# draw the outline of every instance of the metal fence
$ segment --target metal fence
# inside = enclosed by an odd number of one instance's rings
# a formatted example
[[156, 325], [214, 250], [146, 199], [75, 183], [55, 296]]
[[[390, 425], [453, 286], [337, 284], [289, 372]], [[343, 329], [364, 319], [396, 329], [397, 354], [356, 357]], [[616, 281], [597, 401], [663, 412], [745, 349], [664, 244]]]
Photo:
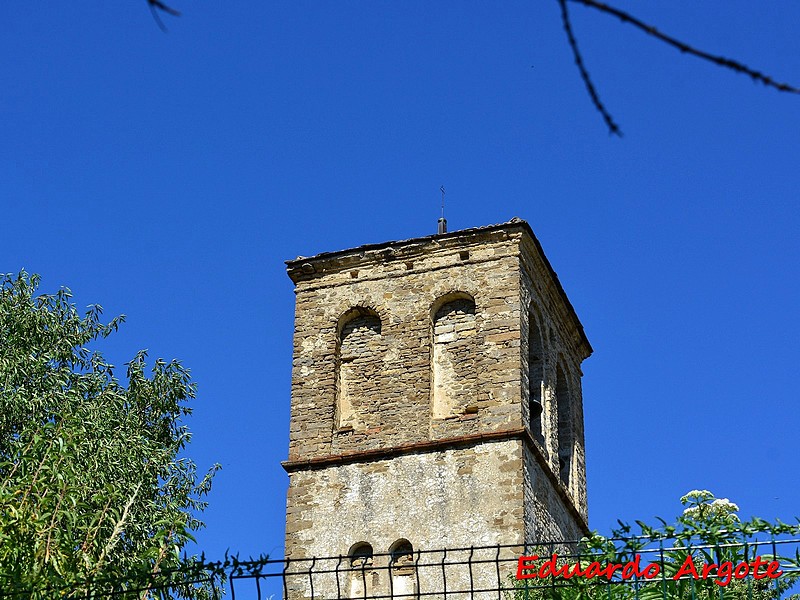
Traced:
[[[636, 549], [628, 558], [638, 555], [639, 572], [627, 577], [622, 568], [614, 570], [610, 576], [538, 577], [538, 567], [556, 556], [558, 567], [572, 574], [576, 563], [584, 573], [592, 562], [602, 562], [605, 568], [611, 557], [588, 553], [579, 541], [555, 541], [532, 544], [481, 546], [414, 551], [405, 557], [390, 553], [359, 556], [316, 557], [267, 561], [252, 564], [258, 572], [245, 572], [230, 578], [228, 593], [238, 600], [266, 600], [271, 597], [292, 600], [342, 599], [349, 598], [376, 599], [517, 600], [536, 597], [535, 590], [556, 591], [583, 583], [583, 597], [611, 598], [610, 588], [615, 587], [615, 598], [638, 600], [649, 587], [648, 598], [654, 598], [653, 589], [665, 600], [684, 593], [687, 600], [698, 600], [696, 592], [704, 585], [722, 599], [734, 589], [745, 598], [764, 598], [782, 595], [772, 579], [763, 578], [755, 587], [752, 571], [740, 578], [731, 574], [730, 581], [742, 581], [744, 587], [712, 585], [716, 576], [709, 575], [703, 583], [689, 574], [673, 577], [687, 555], [692, 557], [700, 575], [704, 560], [721, 562], [734, 557], [751, 563], [759, 556], [764, 558], [758, 574], [765, 575], [767, 558], [776, 558], [785, 583], [800, 576], [800, 539], [789, 538], [684, 546], [671, 545], [672, 540], [653, 541], [648, 538], [626, 538], [622, 540], [608, 540], [609, 544], [639, 540], [627, 547]], [[526, 579], [517, 579], [520, 557], [539, 557], [524, 561]], [[659, 565], [657, 576], [649, 577], [641, 574], [641, 570], [652, 564]], [[557, 593], [563, 599], [569, 594]], [[593, 594], [586, 586], [595, 587]], [[767, 594], [766, 585], [773, 591]], [[654, 567], [647, 574], [653, 575]]]
[[[778, 538], [686, 546], [667, 539], [631, 538], [607, 541], [607, 548], [620, 548], [616, 555], [599, 551], [589, 552], [581, 542], [552, 541], [533, 544], [409, 550], [405, 553], [363, 554], [269, 560], [228, 561], [204, 566], [191, 572], [163, 573], [149, 585], [112, 591], [79, 593], [54, 590], [52, 595], [38, 593], [37, 598], [112, 598], [145, 600], [191, 598], [246, 600], [326, 600], [359, 598], [366, 599], [521, 600], [530, 599], [577, 600], [701, 600], [706, 599], [767, 600], [777, 598], [791, 590], [788, 584], [800, 576], [800, 538]], [[716, 575], [699, 580], [688, 574], [675, 578], [676, 569], [689, 555], [700, 570], [704, 563], [734, 559], [752, 564], [761, 556], [764, 562], [775, 559], [783, 574], [779, 579], [754, 578], [752, 570], [740, 578], [731, 572], [732, 586], [713, 585]], [[627, 577], [622, 567], [590, 578], [585, 573], [592, 562], [597, 563], [596, 571], [615, 560], [632, 559], [637, 554], [639, 570]], [[33, 594], [0, 590], [0, 598], [30, 598]], [[539, 575], [548, 561], [562, 576]], [[649, 565], [659, 565], [658, 573], [650, 578], [640, 572]], [[580, 585], [577, 595], [567, 590]], [[525, 580], [516, 578], [519, 573], [529, 575]]]

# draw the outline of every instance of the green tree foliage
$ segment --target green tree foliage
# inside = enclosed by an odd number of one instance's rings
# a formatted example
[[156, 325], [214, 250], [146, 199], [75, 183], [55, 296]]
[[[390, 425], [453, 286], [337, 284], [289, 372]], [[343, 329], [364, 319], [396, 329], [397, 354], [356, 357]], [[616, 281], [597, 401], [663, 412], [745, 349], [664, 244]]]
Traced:
[[[125, 317], [118, 317], [105, 324], [100, 321], [101, 307], [92, 305], [82, 317], [71, 302], [70, 290], [63, 289], [53, 295], [35, 295], [40, 278], [23, 273], [3, 276], [0, 291], [0, 587], [3, 593], [22, 593], [27, 598], [102, 596], [111, 590], [140, 588], [179, 568], [184, 574], [195, 561], [181, 554], [194, 531], [203, 526], [197, 515], [206, 507], [202, 496], [209, 491], [214, 468], [198, 481], [195, 464], [181, 454], [191, 436], [181, 419], [192, 412], [186, 403], [196, 395], [188, 371], [177, 362], [156, 361], [149, 374], [142, 351], [127, 364], [127, 387], [114, 376], [112, 366], [88, 345], [115, 332]], [[185, 587], [175, 595], [192, 598], [201, 593]]]
[[[631, 525], [621, 522], [608, 538], [595, 534], [583, 540], [577, 549], [564, 548], [558, 559], [558, 567], [578, 564], [584, 572], [593, 561], [600, 567], [635, 562], [638, 555], [642, 570], [650, 563], [658, 564], [660, 574], [651, 579], [643, 578], [623, 579], [619, 570], [610, 581], [606, 574], [591, 579], [584, 576], [535, 578], [514, 581], [515, 592], [509, 595], [511, 600], [771, 600], [783, 597], [800, 576], [800, 559], [796, 539], [800, 532], [800, 526], [779, 522], [771, 523], [759, 518], [741, 522], [737, 514], [738, 506], [726, 499], [718, 499], [708, 490], [692, 490], [680, 499], [685, 511], [671, 523], [662, 520], [656, 527], [636, 520], [639, 532], [635, 533]], [[779, 560], [785, 573], [776, 579], [748, 577], [737, 579], [724, 572], [726, 568], [710, 570], [707, 577], [694, 578], [689, 570], [693, 565], [698, 575], [702, 575], [704, 565], [752, 563], [758, 555], [764, 562]], [[794, 540], [782, 554], [779, 546], [771, 543], [780, 535]], [[530, 553], [549, 559], [553, 549], [534, 548]], [[767, 569], [759, 566], [759, 573], [764, 574]], [[796, 594], [789, 600], [800, 600]]]

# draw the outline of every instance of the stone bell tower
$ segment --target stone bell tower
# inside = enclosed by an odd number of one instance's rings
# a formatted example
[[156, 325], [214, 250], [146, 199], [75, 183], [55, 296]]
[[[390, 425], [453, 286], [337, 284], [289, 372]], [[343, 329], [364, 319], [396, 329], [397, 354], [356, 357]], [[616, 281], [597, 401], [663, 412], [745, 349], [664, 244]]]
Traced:
[[286, 262], [296, 293], [289, 457], [284, 466], [290, 477], [287, 505], [286, 558], [346, 555], [358, 566], [380, 552], [403, 557], [418, 549], [579, 539], [588, 530], [580, 363], [593, 352], [578, 318], [528, 223], [516, 218], [506, 223], [360, 247]]

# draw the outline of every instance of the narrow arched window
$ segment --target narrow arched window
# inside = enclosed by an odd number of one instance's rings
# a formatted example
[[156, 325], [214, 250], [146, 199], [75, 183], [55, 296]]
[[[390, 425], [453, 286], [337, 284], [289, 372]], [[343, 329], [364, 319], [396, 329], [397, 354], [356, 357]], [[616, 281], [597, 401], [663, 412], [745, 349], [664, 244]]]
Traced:
[[367, 598], [374, 588], [375, 583], [373, 580], [377, 574], [373, 571], [373, 548], [368, 542], [359, 542], [352, 547], [348, 553], [349, 561], [350, 581], [348, 598]]
[[432, 408], [433, 418], [443, 419], [478, 410], [475, 397], [477, 376], [476, 357], [476, 313], [474, 300], [465, 294], [459, 294], [440, 306], [433, 315], [432, 388]]
[[336, 423], [338, 429], [359, 429], [363, 427], [363, 419], [371, 402], [375, 402], [375, 392], [374, 387], [382, 367], [381, 344], [381, 320], [375, 312], [366, 308], [357, 308], [347, 312], [340, 321], [339, 336], [337, 352], [336, 398]]
[[572, 457], [573, 435], [571, 417], [572, 410], [570, 392], [564, 368], [559, 363], [556, 374], [556, 397], [558, 432], [558, 446], [559, 472], [562, 482], [569, 488]]
[[414, 562], [414, 552], [412, 544], [407, 539], [398, 539], [391, 547], [389, 552], [390, 556], [391, 592], [392, 597], [404, 598], [405, 597], [410, 598], [415, 596], [417, 592], [417, 581]]
[[543, 434], [542, 419], [543, 405], [544, 371], [544, 346], [540, 328], [538, 322], [538, 318], [533, 310], [529, 315], [528, 356], [529, 407], [529, 425], [532, 436], [539, 442], [542, 448], [546, 451], [546, 447]]

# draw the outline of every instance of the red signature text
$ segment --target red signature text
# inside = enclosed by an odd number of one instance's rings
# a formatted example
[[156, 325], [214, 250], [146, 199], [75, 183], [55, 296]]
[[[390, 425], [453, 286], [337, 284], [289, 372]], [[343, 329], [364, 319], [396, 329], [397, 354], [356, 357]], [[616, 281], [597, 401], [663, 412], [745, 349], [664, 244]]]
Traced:
[[[634, 579], [653, 579], [661, 574], [661, 566], [657, 563], [650, 563], [643, 567], [640, 554], [635, 555], [634, 560], [624, 563], [608, 563], [590, 562], [582, 566], [580, 562], [559, 565], [556, 553], [538, 565], [539, 555], [521, 556], [518, 560], [518, 566], [516, 576], [517, 580], [553, 577], [568, 579], [575, 577], [581, 577], [588, 579], [603, 577], [610, 581], [615, 578], [623, 580]], [[749, 562], [740, 562], [736, 564], [730, 561], [724, 561], [719, 564], [707, 563], [700, 565], [695, 563], [693, 557], [689, 555], [671, 579], [678, 580], [683, 578], [704, 579], [713, 578], [715, 584], [725, 587], [734, 579], [743, 579], [749, 575], [756, 579], [775, 579], [783, 574], [778, 561], [765, 561], [759, 556]]]

